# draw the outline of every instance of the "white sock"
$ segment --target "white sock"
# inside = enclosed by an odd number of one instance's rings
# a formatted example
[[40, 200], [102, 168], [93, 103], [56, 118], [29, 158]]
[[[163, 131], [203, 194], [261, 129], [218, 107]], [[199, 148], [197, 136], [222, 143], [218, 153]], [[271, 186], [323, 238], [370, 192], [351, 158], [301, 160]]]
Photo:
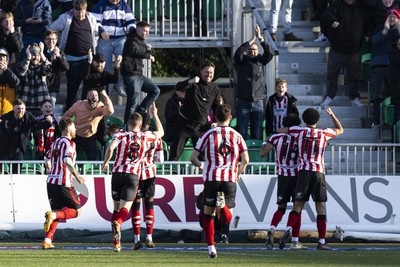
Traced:
[[49, 244], [53, 243], [51, 242], [53, 241], [49, 238], [45, 238], [44, 241], [45, 242]]
[[295, 242], [297, 243], [299, 241], [299, 237], [292, 237], [292, 243]]
[[136, 244], [139, 240], [140, 242], [140, 234], [136, 235], [135, 233], [134, 237], [134, 241]]
[[324, 238], [320, 238], [319, 241], [319, 243], [323, 244], [327, 243], [326, 242]]
[[146, 239], [147, 240], [152, 241], [152, 234], [147, 234]]
[[216, 249], [214, 245], [210, 245], [212, 246], [208, 246], [209, 255], [210, 254], [213, 252], [216, 253]]

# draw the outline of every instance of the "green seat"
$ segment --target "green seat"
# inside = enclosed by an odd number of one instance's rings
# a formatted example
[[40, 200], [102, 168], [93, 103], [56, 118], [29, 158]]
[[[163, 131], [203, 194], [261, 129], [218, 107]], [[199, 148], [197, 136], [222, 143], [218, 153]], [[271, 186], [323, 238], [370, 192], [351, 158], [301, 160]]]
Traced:
[[231, 120], [229, 125], [231, 126], [229, 127], [235, 128], [237, 124], [237, 118], [232, 118], [232, 120]]
[[27, 143], [27, 147], [26, 147], [23, 159], [26, 160], [34, 160], [35, 158], [35, 142], [33, 138], [31, 138], [30, 142]]
[[388, 97], [384, 99], [382, 103], [382, 120], [385, 125], [392, 125], [393, 123], [394, 110], [394, 106], [391, 103], [391, 99], [392, 98]]
[[261, 158], [260, 154], [260, 150], [262, 145], [263, 140], [254, 139], [250, 139], [245, 141], [248, 149], [249, 159], [250, 157], [250, 162], [267, 162], [269, 158], [265, 157]]
[[400, 143], [400, 120], [398, 120], [396, 124], [395, 131], [395, 140], [393, 140], [397, 143]]
[[124, 122], [120, 119], [118, 117], [112, 116], [108, 116], [106, 119], [106, 126], [107, 128], [111, 126], [111, 125], [115, 125], [122, 128], [124, 127]]
[[168, 160], [169, 158], [169, 147], [167, 143], [163, 140], [162, 139], [162, 144], [164, 157], [164, 161]]

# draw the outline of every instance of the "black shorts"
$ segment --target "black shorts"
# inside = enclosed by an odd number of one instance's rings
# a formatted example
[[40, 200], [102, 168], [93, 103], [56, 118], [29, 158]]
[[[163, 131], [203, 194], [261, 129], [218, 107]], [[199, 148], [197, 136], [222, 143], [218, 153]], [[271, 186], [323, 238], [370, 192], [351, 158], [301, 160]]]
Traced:
[[140, 199], [144, 197], [146, 199], [150, 198], [154, 198], [155, 192], [155, 177], [152, 178], [139, 181], [138, 191], [137, 192], [136, 199]]
[[203, 189], [204, 197], [204, 205], [212, 207], [215, 207], [216, 202], [216, 198], [217, 192], [222, 191], [224, 192], [225, 198], [225, 202], [228, 208], [231, 209], [235, 207], [236, 188], [237, 186], [235, 182], [226, 182], [210, 181], [206, 181], [204, 185], [204, 191]]
[[284, 176], [278, 175], [278, 181], [277, 196], [277, 200], [276, 204], [281, 205], [279, 204], [290, 202], [294, 202], [294, 195], [296, 187], [297, 177], [298, 176]]
[[53, 184], [47, 183], [47, 192], [50, 205], [52, 210], [54, 211], [59, 210], [61, 210], [66, 207], [68, 208], [79, 209], [81, 208], [81, 205], [79, 197], [74, 187], [67, 187], [60, 185]]
[[296, 187], [295, 201], [309, 201], [310, 194], [315, 202], [327, 202], [327, 193], [325, 175], [320, 172], [301, 170], [300, 169], [297, 182]]
[[139, 178], [137, 175], [128, 173], [112, 173], [111, 187], [112, 193], [112, 199], [116, 201], [120, 201], [121, 199], [127, 201], [132, 201], [135, 199], [139, 182]]

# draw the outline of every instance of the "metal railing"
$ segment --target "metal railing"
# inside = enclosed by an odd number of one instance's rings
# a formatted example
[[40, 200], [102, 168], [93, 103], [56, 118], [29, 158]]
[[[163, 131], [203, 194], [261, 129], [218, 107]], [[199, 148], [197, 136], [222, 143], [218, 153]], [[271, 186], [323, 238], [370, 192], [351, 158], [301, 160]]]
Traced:
[[[356, 143], [340, 144], [329, 144], [325, 152], [325, 159], [326, 175], [400, 175], [400, 144], [360, 144]], [[15, 174], [40, 175], [45, 174], [44, 161], [0, 161], [0, 175]], [[189, 161], [169, 161], [162, 164], [157, 164], [157, 175], [201, 175], [200, 170], [192, 165]], [[76, 165], [80, 173], [87, 175], [104, 175], [111, 174], [111, 168], [107, 171], [101, 171], [102, 161], [79, 161]], [[259, 175], [271, 175], [275, 174], [275, 162], [251, 162], [246, 169], [246, 174]]]
[[132, 1], [131, 6], [137, 21], [147, 21], [151, 26], [151, 34], [149, 39], [154, 39], [162, 41], [175, 41], [180, 38], [196, 40], [210, 40], [214, 39], [223, 40], [230, 40], [232, 17], [231, 7], [233, 1], [224, 0], [143, 0], [141, 1]]

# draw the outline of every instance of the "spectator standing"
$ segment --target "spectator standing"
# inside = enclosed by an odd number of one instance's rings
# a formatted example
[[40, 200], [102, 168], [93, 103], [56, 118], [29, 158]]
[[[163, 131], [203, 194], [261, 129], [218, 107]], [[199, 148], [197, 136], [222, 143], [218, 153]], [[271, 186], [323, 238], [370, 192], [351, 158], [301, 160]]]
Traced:
[[37, 147], [36, 152], [36, 160], [43, 160], [45, 155], [47, 151], [49, 151], [52, 144], [57, 138], [61, 136], [61, 132], [59, 127], [58, 122], [53, 113], [53, 108], [52, 101], [48, 99], [45, 100], [40, 103], [42, 114], [37, 117], [38, 122], [51, 121], [51, 126], [47, 128], [39, 129], [34, 132], [35, 143]]
[[51, 63], [51, 73], [46, 77], [46, 81], [51, 100], [53, 108], [54, 110], [61, 84], [61, 73], [65, 71], [69, 70], [69, 64], [67, 60], [63, 51], [57, 46], [58, 36], [58, 32], [50, 30], [45, 32], [45, 43], [46, 47], [44, 51], [45, 58]]
[[[136, 21], [131, 9], [127, 3], [123, 0], [101, 0], [91, 11], [101, 25], [99, 32], [100, 36], [99, 41], [98, 39], [97, 53], [104, 55], [106, 63], [105, 70], [111, 72], [112, 68], [113, 56], [117, 57], [122, 56], [123, 48], [126, 38], [126, 34], [136, 27]], [[126, 95], [122, 79], [112, 87], [117, 91], [119, 95], [125, 97]]]
[[287, 92], [288, 84], [286, 80], [277, 79], [275, 87], [275, 93], [269, 97], [267, 103], [265, 111], [265, 117], [266, 123], [265, 132], [267, 137], [276, 132], [283, 127], [283, 121], [285, 116], [291, 113], [299, 115], [299, 112], [297, 106], [297, 99], [292, 95]]
[[20, 81], [17, 75], [10, 69], [8, 65], [9, 61], [9, 54], [5, 48], [0, 47], [0, 116], [13, 110], [13, 103], [15, 100], [15, 87], [19, 85]]
[[70, 108], [77, 98], [77, 93], [83, 78], [83, 74], [86, 63], [87, 65], [88, 52], [90, 48], [94, 51], [97, 44], [97, 39], [99, 26], [94, 16], [89, 12], [87, 12], [87, 4], [86, 0], [74, 0], [73, 4], [73, 8], [70, 12], [60, 15], [58, 19], [49, 26], [49, 29], [59, 32], [59, 48], [65, 52], [69, 65], [69, 69], [66, 73], [67, 79], [67, 90], [66, 109]]
[[392, 142], [400, 142], [400, 140], [396, 140], [395, 135], [394, 136], [396, 124], [400, 119], [400, 74], [399, 76], [400, 70], [400, 39], [398, 39], [391, 49], [389, 55], [390, 64], [389, 67], [390, 90], [391, 98], [391, 102], [394, 106], [394, 112], [392, 126], [393, 124], [392, 137]]
[[[237, 121], [237, 128], [240, 134], [246, 139], [248, 126], [250, 123], [250, 139], [262, 139], [262, 126], [264, 107], [264, 103], [267, 96], [267, 92], [265, 74], [265, 67], [267, 63], [271, 61], [273, 57], [273, 53], [261, 34], [259, 26], [256, 24], [253, 36], [249, 41], [242, 44], [236, 51], [234, 55], [234, 64], [237, 74], [237, 103], [236, 107]], [[258, 38], [264, 53], [259, 53], [259, 49], [256, 42]]]
[[114, 113], [114, 108], [112, 103], [105, 90], [101, 92], [105, 101], [104, 105], [99, 99], [99, 95], [96, 89], [93, 89], [88, 92], [86, 99], [78, 101], [69, 109], [65, 113], [62, 117], [62, 119], [71, 118], [75, 115], [76, 135], [75, 141], [78, 151], [81, 147], [85, 152], [88, 160], [96, 160], [97, 153], [96, 150], [96, 135], [99, 123], [103, 117]]
[[[121, 72], [126, 89], [127, 97], [127, 101], [125, 111], [124, 120], [125, 124], [133, 112], [147, 112], [151, 104], [156, 100], [160, 93], [160, 89], [148, 78], [143, 75], [142, 71], [144, 67], [143, 61], [144, 59], [151, 60], [151, 62], [155, 62], [155, 57], [151, 53], [151, 45], [146, 43], [146, 41], [149, 35], [150, 26], [147, 22], [141, 21], [137, 23], [136, 30], [133, 29], [128, 35], [123, 50], [123, 59], [121, 68]], [[146, 97], [139, 104], [141, 91], [147, 93]]]
[[302, 117], [306, 127], [296, 126], [282, 128], [279, 132], [285, 133], [294, 136], [297, 141], [300, 161], [298, 179], [295, 192], [295, 202], [292, 211], [290, 212], [285, 232], [279, 242], [280, 249], [284, 247], [288, 240], [292, 231], [296, 225], [301, 219], [301, 211], [311, 195], [314, 201], [317, 214], [316, 222], [317, 226], [319, 239], [317, 247], [318, 250], [332, 250], [325, 242], [326, 230], [326, 215], [327, 187], [325, 178], [324, 153], [327, 141], [342, 134], [344, 130], [340, 122], [328, 106], [325, 111], [331, 118], [335, 128], [328, 128], [318, 129], [317, 126], [320, 116], [319, 112], [315, 109], [309, 108], [304, 111]]
[[88, 53], [88, 61], [85, 68], [84, 73], [84, 79], [83, 84], [82, 95], [81, 99], [85, 99], [88, 91], [93, 88], [96, 88], [99, 94], [102, 90], [107, 90], [107, 86], [111, 83], [117, 83], [119, 79], [120, 75], [120, 64], [122, 60], [122, 56], [118, 56], [115, 61], [114, 72], [105, 71], [105, 67], [107, 63], [105, 59], [104, 55], [99, 53], [95, 55], [92, 54], [91, 48]]
[[[298, 158], [298, 146], [294, 137], [283, 133], [275, 133], [264, 142], [261, 148], [260, 155], [262, 157], [266, 156], [273, 149], [275, 150], [276, 166], [276, 172], [278, 175], [277, 200], [278, 209], [274, 213], [267, 235], [266, 245], [269, 250], [273, 250], [273, 245], [276, 228], [284, 215], [287, 207], [287, 203], [291, 201], [294, 202], [294, 194], [297, 180], [299, 159]], [[301, 214], [293, 230], [291, 250], [297, 250], [308, 249], [299, 242], [299, 238], [301, 223]], [[300, 126], [301, 121], [297, 114], [291, 113], [284, 117], [283, 122], [283, 127]]]
[[42, 43], [37, 44], [33, 43], [27, 47], [26, 52], [26, 58], [17, 68], [17, 73], [21, 80], [21, 83], [19, 88], [18, 97], [24, 101], [26, 105], [27, 110], [29, 110], [36, 115], [40, 115], [40, 103], [46, 99], [50, 99], [48, 88], [46, 82], [46, 77], [51, 74], [52, 69], [51, 62], [47, 60], [43, 53], [44, 49], [44, 44]]
[[179, 138], [174, 139], [174, 142], [171, 147], [170, 156], [170, 160], [179, 160], [181, 154], [184, 148], [186, 142], [190, 137], [194, 145], [201, 135], [207, 131], [209, 127], [207, 123], [210, 110], [215, 110], [220, 103], [220, 91], [218, 86], [213, 82], [215, 67], [214, 63], [205, 63], [201, 68], [200, 77], [196, 76], [192, 78], [177, 83], [176, 90], [180, 90], [185, 91], [185, 97], [182, 105], [179, 111], [179, 117], [177, 122], [179, 135]]
[[282, 12], [284, 32], [284, 41], [303, 41], [303, 39], [297, 37], [293, 34], [292, 25], [292, 7], [294, 0], [271, 0], [270, 19], [270, 28], [269, 30], [273, 41], [277, 41], [276, 33], [278, 28], [278, 22], [281, 8], [282, 6]]
[[[25, 103], [21, 99], [16, 99], [13, 104], [13, 110], [5, 114], [0, 117], [0, 160], [6, 160], [19, 161], [23, 160], [24, 155], [28, 143], [31, 139], [32, 130], [33, 131], [39, 128], [48, 128], [51, 124], [50, 120], [39, 122], [33, 114], [26, 111]], [[19, 168], [16, 167], [17, 164], [13, 164], [11, 168], [12, 173], [18, 173]]]
[[397, 41], [400, 37], [398, 27], [399, 27], [400, 11], [399, 9], [392, 9], [387, 14], [387, 19], [381, 27], [377, 27], [371, 39], [371, 79], [370, 83], [371, 93], [370, 92], [373, 105], [373, 122], [372, 127], [380, 126], [381, 111], [380, 113], [382, 100], [390, 95], [389, 74], [388, 76], [389, 68], [389, 53], [391, 48]]
[[[162, 143], [162, 139], [158, 138], [154, 142], [150, 143], [150, 147], [145, 151], [145, 155], [141, 162], [141, 170], [139, 178], [139, 184], [137, 193], [131, 209], [132, 215], [131, 219], [134, 236], [134, 250], [140, 249], [143, 245], [140, 239], [141, 223], [141, 214], [140, 207], [143, 198], [145, 208], [146, 238], [146, 248], [155, 248], [155, 244], [153, 241], [153, 230], [155, 221], [154, 204], [154, 200], [156, 184], [155, 185], [156, 173], [156, 162], [163, 163], [164, 159]], [[150, 117], [148, 113], [142, 113], [142, 130], [147, 135], [151, 134], [150, 127]]]
[[45, 213], [45, 221], [44, 225], [45, 237], [42, 246], [42, 250], [55, 249], [52, 243], [56, 229], [60, 220], [66, 220], [79, 217], [81, 212], [81, 205], [79, 196], [73, 185], [72, 177], [75, 177], [78, 183], [82, 184], [86, 181], [78, 172], [75, 168], [76, 150], [76, 144], [71, 140], [75, 137], [76, 131], [74, 123], [71, 119], [60, 120], [60, 128], [62, 132], [62, 136], [53, 143], [45, 158], [46, 168], [48, 169], [47, 184], [47, 192], [51, 210]]
[[164, 141], [168, 143], [173, 143], [174, 138], [179, 138], [179, 132], [178, 128], [177, 123], [179, 116], [179, 112], [184, 100], [185, 96], [185, 92], [182, 87], [181, 90], [175, 90], [173, 94], [168, 100], [166, 104], [164, 113], [166, 121], [166, 128], [164, 137]]
[[137, 193], [141, 168], [141, 163], [146, 151], [150, 148], [152, 143], [163, 136], [163, 128], [157, 114], [157, 108], [153, 102], [150, 109], [152, 115], [156, 126], [156, 131], [152, 132], [142, 132], [142, 116], [136, 112], [132, 114], [128, 121], [128, 127], [129, 131], [116, 133], [113, 137], [113, 139], [106, 151], [102, 169], [107, 171], [109, 162], [115, 149], [117, 149], [115, 160], [112, 170], [112, 179], [111, 184], [112, 192], [112, 196], [114, 204], [114, 211], [111, 219], [114, 243], [114, 252], [121, 252], [121, 228], [122, 224], [128, 216], [130, 210]]
[[[52, 12], [51, 5], [48, 0], [20, 0], [18, 4], [14, 13], [15, 17], [15, 27], [21, 27], [22, 36], [23, 44], [25, 48], [29, 45], [33, 43], [38, 43], [43, 42], [43, 33], [46, 32], [46, 27], [51, 24], [52, 16]], [[22, 59], [25, 59], [25, 53], [22, 53]]]
[[[230, 224], [232, 217], [232, 211], [235, 205], [236, 189], [236, 184], [239, 180], [241, 174], [245, 169], [249, 161], [247, 149], [244, 139], [237, 131], [229, 127], [229, 123], [232, 118], [230, 105], [220, 105], [216, 110], [215, 115], [217, 122], [217, 126], [207, 131], [198, 141], [190, 157], [190, 161], [203, 172], [204, 188], [203, 192], [204, 196], [204, 214], [202, 226], [203, 226], [205, 237], [208, 247], [208, 252], [209, 258], [216, 258], [217, 254], [214, 243], [214, 218], [217, 210], [222, 213], [225, 220], [225, 224]], [[205, 159], [204, 163], [199, 161], [198, 156], [204, 150]]]
[[4, 0], [0, 1], [0, 8], [3, 12], [8, 13], [14, 13], [18, 4], [20, 0]]
[[364, 32], [367, 31], [366, 24], [368, 19], [368, 15], [367, 11], [359, 1], [349, 0], [337, 0], [332, 3], [324, 13], [321, 26], [330, 43], [330, 48], [328, 56], [327, 77], [327, 93], [324, 101], [320, 105], [325, 107], [334, 103], [334, 99], [338, 90], [338, 80], [340, 72], [344, 67], [347, 71], [349, 95], [352, 106], [360, 107], [364, 106], [360, 99], [359, 89], [361, 80], [361, 46]]
[[14, 65], [17, 59], [16, 54], [22, 50], [23, 46], [22, 37], [21, 33], [15, 31], [14, 22], [14, 17], [11, 12], [7, 13], [1, 12], [1, 21], [0, 40], [0, 46], [5, 48], [9, 54], [9, 64]]

